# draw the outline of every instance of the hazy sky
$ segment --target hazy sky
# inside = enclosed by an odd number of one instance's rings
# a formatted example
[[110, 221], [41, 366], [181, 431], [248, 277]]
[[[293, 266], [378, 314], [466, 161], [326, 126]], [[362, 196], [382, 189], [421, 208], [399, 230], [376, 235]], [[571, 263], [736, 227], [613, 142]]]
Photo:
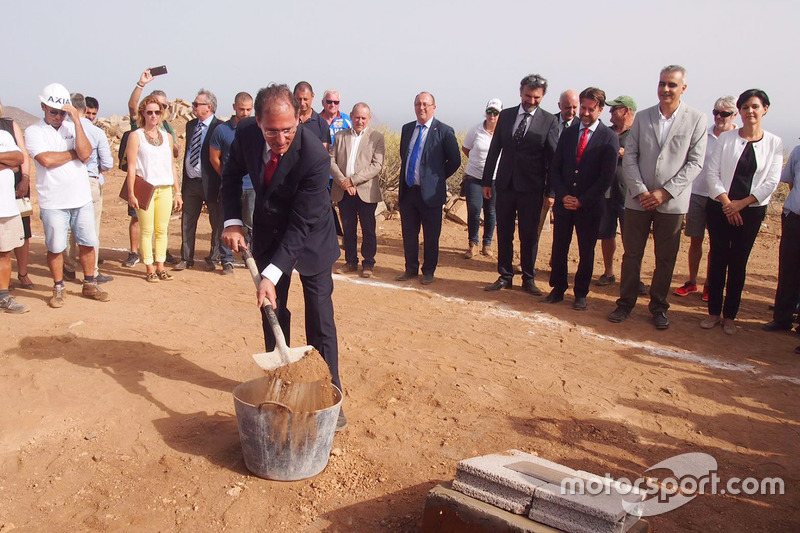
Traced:
[[159, 0], [55, 2], [30, 0], [12, 2], [4, 8], [1, 101], [40, 116], [38, 96], [46, 84], [57, 81], [69, 89], [99, 98], [102, 116], [126, 113], [126, 101], [142, 69], [166, 63], [170, 72], [147, 87], [164, 89], [170, 99], [180, 97], [190, 101], [201, 86], [214, 91], [219, 101], [218, 115], [228, 116], [234, 93], [245, 89], [253, 94], [271, 81], [293, 84], [304, 79], [313, 85], [317, 112], [325, 88], [339, 88], [344, 112], [360, 99], [370, 104], [374, 117], [395, 129], [413, 118], [413, 96], [424, 89], [436, 95], [436, 117], [461, 131], [481, 119], [486, 101], [499, 96], [507, 106], [519, 103], [519, 80], [528, 73], [540, 73], [551, 83], [541, 107], [555, 111], [560, 90], [598, 86], [611, 98], [623, 93], [633, 96], [641, 109], [655, 104], [659, 69], [674, 62], [688, 68], [688, 88], [683, 101], [709, 114], [716, 97], [758, 87], [767, 91], [773, 103], [763, 126], [782, 137], [787, 148], [798, 144], [797, 110], [794, 106], [800, 75], [796, 54], [796, 28], [800, 15], [800, 3], [795, 0], [679, 0], [657, 3], [634, 0], [598, 1], [505, 0], [417, 1], [261, 1]]

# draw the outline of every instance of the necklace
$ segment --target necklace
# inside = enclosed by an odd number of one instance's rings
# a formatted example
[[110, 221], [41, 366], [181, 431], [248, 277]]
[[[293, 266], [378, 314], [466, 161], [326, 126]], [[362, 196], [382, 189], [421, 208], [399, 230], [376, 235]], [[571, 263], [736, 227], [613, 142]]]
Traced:
[[151, 137], [148, 132], [145, 131], [145, 136], [149, 144], [153, 146], [160, 146], [163, 141], [161, 134], [157, 128], [155, 130], [155, 137]]

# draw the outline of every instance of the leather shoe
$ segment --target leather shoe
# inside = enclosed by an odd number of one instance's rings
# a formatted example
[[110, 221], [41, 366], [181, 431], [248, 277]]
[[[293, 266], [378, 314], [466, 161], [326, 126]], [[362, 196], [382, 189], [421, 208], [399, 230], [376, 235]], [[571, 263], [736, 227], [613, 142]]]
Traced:
[[211, 272], [215, 271], [216, 267], [215, 263], [210, 261], [206, 261], [205, 264], [205, 270], [209, 272]]
[[620, 307], [618, 307], [609, 314], [607, 318], [610, 322], [615, 323], [620, 323], [626, 319], [630, 316], [630, 312]]
[[787, 331], [791, 329], [791, 325], [782, 323], [772, 320], [762, 326], [762, 330], [770, 332], [775, 331]]
[[[542, 294], [541, 290], [537, 287], [533, 279], [529, 279], [524, 281], [522, 285], [522, 289], [530, 294], [534, 296], [541, 296]], [[563, 294], [562, 297], [563, 300]]]
[[400, 281], [406, 281], [413, 278], [415, 278], [419, 275], [417, 273], [405, 272], [403, 272], [403, 273], [396, 277], [395, 280]]
[[506, 280], [502, 278], [499, 278], [493, 283], [484, 287], [484, 291], [498, 291], [502, 289], [510, 289], [512, 285], [510, 281]]
[[552, 290], [546, 297], [542, 299], [543, 304], [544, 303], [554, 304], [563, 301], [564, 297], [563, 293], [559, 293], [554, 290]]
[[434, 281], [434, 275], [432, 274], [423, 274], [421, 281], [422, 286], [423, 285], [428, 285], [433, 283]]
[[662, 330], [668, 328], [670, 323], [665, 312], [658, 312], [653, 315], [653, 321], [656, 328]]
[[573, 305], [573, 309], [578, 310], [586, 310], [587, 308], [587, 304], [586, 297], [577, 297], [576, 295], [575, 300]]
[[192, 265], [187, 262], [188, 261], [182, 260], [181, 260], [174, 266], [173, 270], [180, 271], [184, 270], [191, 267]]
[[358, 269], [358, 265], [353, 263], [345, 263], [345, 264], [337, 269], [336, 268], [336, 273], [339, 274], [345, 274], [353, 272], [356, 272]]

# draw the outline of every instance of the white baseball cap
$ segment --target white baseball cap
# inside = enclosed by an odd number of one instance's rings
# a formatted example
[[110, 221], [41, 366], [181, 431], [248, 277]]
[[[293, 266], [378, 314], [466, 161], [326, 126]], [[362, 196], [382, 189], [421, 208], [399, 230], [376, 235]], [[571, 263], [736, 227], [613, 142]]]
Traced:
[[491, 99], [487, 102], [485, 109], [493, 109], [499, 112], [503, 110], [503, 106], [501, 100], [496, 98]]
[[44, 88], [43, 93], [40, 97], [41, 102], [49, 107], [60, 110], [65, 105], [71, 105], [70, 94], [64, 86], [58, 83], [52, 83]]

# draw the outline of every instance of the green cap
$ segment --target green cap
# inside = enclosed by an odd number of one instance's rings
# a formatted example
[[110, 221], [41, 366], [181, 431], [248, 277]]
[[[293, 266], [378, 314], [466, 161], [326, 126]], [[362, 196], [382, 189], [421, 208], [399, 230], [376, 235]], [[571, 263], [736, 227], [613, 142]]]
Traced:
[[611, 107], [616, 106], [623, 106], [630, 109], [635, 112], [637, 110], [637, 106], [635, 100], [631, 96], [625, 95], [621, 95], [613, 100], [606, 101], [606, 105]]

